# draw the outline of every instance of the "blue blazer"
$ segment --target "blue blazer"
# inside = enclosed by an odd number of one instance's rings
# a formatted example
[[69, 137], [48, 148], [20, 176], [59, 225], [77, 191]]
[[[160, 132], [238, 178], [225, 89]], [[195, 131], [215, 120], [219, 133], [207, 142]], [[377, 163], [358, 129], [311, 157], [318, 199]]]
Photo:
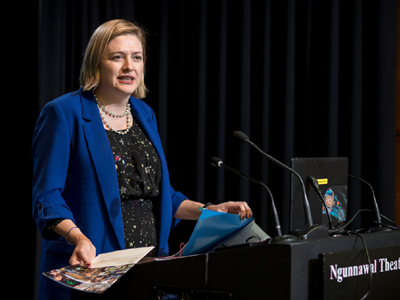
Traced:
[[[124, 237], [119, 190], [114, 160], [93, 93], [80, 90], [62, 96], [46, 104], [38, 119], [34, 133], [32, 146], [33, 168], [33, 217], [43, 237], [41, 260], [41, 272], [66, 266], [74, 249], [62, 239], [49, 239], [42, 234], [48, 220], [59, 218], [71, 219], [91, 241], [96, 248], [97, 254], [124, 249]], [[157, 219], [158, 246], [157, 256], [168, 256], [168, 239], [171, 228], [179, 221], [173, 218], [180, 204], [186, 197], [171, 187], [164, 153], [162, 147], [153, 110], [141, 100], [131, 97], [130, 101], [132, 113], [158, 153], [161, 162], [162, 178], [160, 189], [160, 208]], [[48, 279], [41, 275], [40, 294], [51, 293], [61, 285], [56, 283], [56, 286]], [[46, 299], [53, 298], [47, 294]]]

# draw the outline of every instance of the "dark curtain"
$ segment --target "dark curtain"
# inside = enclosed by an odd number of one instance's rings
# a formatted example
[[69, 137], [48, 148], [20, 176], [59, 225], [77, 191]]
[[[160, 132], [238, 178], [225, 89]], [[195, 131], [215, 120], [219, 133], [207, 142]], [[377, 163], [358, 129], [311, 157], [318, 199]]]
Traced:
[[[193, 200], [217, 203], [230, 200], [246, 200], [253, 209], [256, 221], [269, 235], [274, 235], [268, 195], [262, 188], [244, 179], [211, 166], [210, 159], [214, 156], [221, 158], [226, 164], [265, 183], [274, 194], [284, 234], [288, 233], [289, 223], [290, 174], [249, 147], [233, 139], [233, 131], [240, 130], [247, 134], [255, 144], [275, 158], [288, 165], [292, 157], [332, 157], [343, 156], [349, 158], [349, 173], [367, 180], [374, 188], [382, 214], [394, 220], [395, 196], [395, 144], [397, 0], [365, 1], [360, 0], [330, 1], [311, 0], [217, 1], [135, 1], [131, 0], [97, 1], [60, 1], [40, 0], [38, 4], [38, 78], [36, 119], [44, 104], [60, 95], [79, 88], [78, 78], [84, 50], [91, 34], [101, 23], [114, 18], [125, 18], [143, 25], [149, 32], [149, 57], [147, 68], [146, 82], [151, 91], [145, 100], [154, 110], [158, 119], [159, 130], [168, 161], [172, 185]], [[360, 208], [371, 208], [372, 198], [371, 191], [360, 183], [349, 180], [349, 216], [353, 216]], [[367, 227], [372, 214], [362, 214], [354, 220], [353, 228]], [[39, 237], [32, 247], [38, 249]]]

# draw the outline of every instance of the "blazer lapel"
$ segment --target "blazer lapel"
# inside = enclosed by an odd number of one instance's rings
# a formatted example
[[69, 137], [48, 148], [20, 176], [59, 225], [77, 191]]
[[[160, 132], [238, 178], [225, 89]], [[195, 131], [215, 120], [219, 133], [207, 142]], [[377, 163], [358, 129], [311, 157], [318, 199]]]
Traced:
[[90, 154], [97, 174], [100, 187], [108, 213], [109, 219], [114, 229], [121, 250], [125, 248], [123, 223], [121, 209], [121, 202], [118, 188], [119, 186], [115, 166], [111, 149], [107, 136], [105, 132], [94, 96], [91, 92], [82, 92], [81, 100], [82, 104], [83, 129]]
[[164, 153], [162, 147], [161, 141], [157, 130], [157, 126], [151, 115], [143, 110], [135, 100], [132, 96], [130, 99], [131, 109], [133, 115], [139, 124], [141, 128], [144, 132], [155, 148], [162, 161], [165, 161]]

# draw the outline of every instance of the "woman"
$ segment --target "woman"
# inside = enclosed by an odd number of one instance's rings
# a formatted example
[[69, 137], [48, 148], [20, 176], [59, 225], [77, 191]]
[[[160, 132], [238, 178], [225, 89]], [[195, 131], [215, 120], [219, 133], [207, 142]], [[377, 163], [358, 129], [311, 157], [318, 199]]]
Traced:
[[[144, 98], [147, 91], [144, 81], [146, 54], [145, 33], [137, 26], [124, 20], [113, 20], [103, 24], [93, 33], [86, 50], [80, 76], [81, 88], [77, 91], [62, 96], [48, 103], [43, 109], [34, 132], [32, 151], [34, 166], [33, 191], [33, 217], [43, 236], [41, 263], [41, 272], [76, 264], [89, 266], [92, 259], [98, 254], [126, 248], [155, 245], [157, 256], [167, 256], [170, 229], [181, 219], [198, 219], [202, 203], [191, 201], [171, 187], [166, 163], [153, 110], [138, 98]], [[41, 276], [39, 291], [41, 299], [69, 298], [69, 290]], [[252, 212], [245, 202], [228, 202], [208, 207], [212, 210], [240, 214], [242, 218], [251, 217]]]

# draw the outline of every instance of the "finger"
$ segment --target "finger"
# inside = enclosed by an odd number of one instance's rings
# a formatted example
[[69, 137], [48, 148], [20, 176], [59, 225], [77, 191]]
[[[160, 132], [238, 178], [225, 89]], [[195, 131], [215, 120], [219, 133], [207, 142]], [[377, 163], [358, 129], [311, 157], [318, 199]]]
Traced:
[[70, 265], [74, 265], [79, 264], [86, 267], [90, 267], [91, 263], [91, 260], [95, 257], [95, 253], [96, 251], [94, 246], [90, 244], [84, 242], [82, 246], [82, 244], [76, 247], [69, 261]]
[[244, 210], [243, 212], [244, 214], [247, 218], [251, 218], [252, 216], [252, 211], [246, 202], [243, 202]]
[[71, 266], [74, 265], [83, 265], [83, 263], [75, 253], [73, 253], [69, 261], [69, 263]]
[[249, 208], [250, 209], [245, 209], [247, 210], [243, 212], [245, 216], [249, 219], [252, 217], [253, 217], [253, 213], [251, 209]]
[[71, 257], [69, 263], [71, 265], [80, 265], [84, 267], [89, 268], [91, 265], [91, 260], [86, 257], [83, 257], [81, 258], [77, 256], [73, 256], [75, 257]]
[[249, 218], [246, 210], [242, 211], [241, 210], [240, 215], [241, 219], [244, 220], [245, 218]]
[[83, 265], [90, 268], [92, 260], [96, 257], [96, 249], [92, 244], [91, 246], [87, 253], [84, 253], [84, 256], [82, 257]]
[[70, 265], [75, 265], [79, 264], [79, 265], [87, 267], [90, 266], [90, 259], [83, 253], [76, 253], [74, 252], [69, 261]]
[[81, 257], [82, 265], [86, 267], [89, 267], [91, 263], [91, 261], [87, 255], [85, 254], [87, 253], [83, 253], [83, 255]]
[[252, 216], [252, 211], [246, 202], [240, 202], [238, 207], [240, 216], [241, 216], [242, 221], [246, 217], [250, 219]]

